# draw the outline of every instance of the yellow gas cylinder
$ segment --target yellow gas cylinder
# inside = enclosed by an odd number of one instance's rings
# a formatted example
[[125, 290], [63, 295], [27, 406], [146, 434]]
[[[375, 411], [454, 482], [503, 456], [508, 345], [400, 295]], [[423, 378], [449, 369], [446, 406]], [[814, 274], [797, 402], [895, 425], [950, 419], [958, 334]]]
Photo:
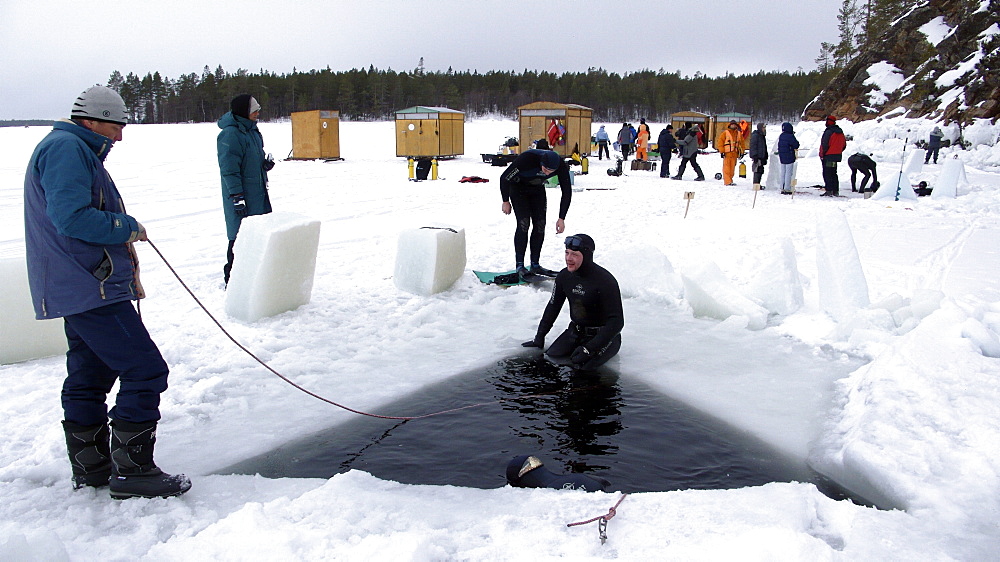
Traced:
[[438, 162], [436, 158], [433, 158], [431, 162], [431, 180], [438, 180]]
[[745, 163], [744, 162], [740, 162], [739, 167], [739, 177], [742, 178], [746, 178], [747, 172], [747, 168]]
[[407, 158], [408, 173], [408, 177], [411, 181], [415, 179], [415, 169], [414, 160], [411, 156]]
[[589, 172], [589, 159], [586, 157], [582, 157], [581, 164], [581, 174], [588, 174]]

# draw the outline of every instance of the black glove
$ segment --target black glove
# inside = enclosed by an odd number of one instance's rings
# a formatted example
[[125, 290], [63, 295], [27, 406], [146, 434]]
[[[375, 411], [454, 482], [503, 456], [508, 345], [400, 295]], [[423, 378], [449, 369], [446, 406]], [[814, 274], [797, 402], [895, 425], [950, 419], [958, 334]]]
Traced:
[[233, 194], [230, 198], [233, 204], [234, 209], [235, 213], [238, 217], [246, 217], [248, 213], [247, 208], [244, 197], [242, 193], [234, 195]]
[[522, 347], [530, 348], [532, 347], [540, 349], [544, 347], [544, 337], [536, 335], [533, 340], [528, 341], [521, 343]]
[[265, 171], [270, 171], [275, 165], [275, 163], [272, 154], [269, 153], [263, 163], [263, 167]]
[[589, 350], [583, 346], [578, 346], [572, 354], [570, 358], [570, 363], [577, 365], [581, 365], [585, 363], [590, 360], [591, 356]]

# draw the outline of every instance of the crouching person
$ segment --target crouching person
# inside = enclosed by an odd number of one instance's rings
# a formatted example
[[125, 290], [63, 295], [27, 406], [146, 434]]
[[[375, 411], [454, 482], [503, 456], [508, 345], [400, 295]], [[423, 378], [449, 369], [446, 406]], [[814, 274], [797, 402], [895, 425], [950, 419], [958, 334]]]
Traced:
[[624, 325], [622, 302], [618, 283], [612, 274], [592, 261], [595, 248], [593, 239], [585, 234], [576, 234], [565, 239], [565, 267], [556, 276], [551, 296], [541, 318], [534, 340], [522, 343], [524, 347], [544, 348], [544, 340], [558, 316], [565, 302], [569, 300], [571, 321], [568, 327], [545, 352], [552, 359], [568, 359], [573, 366], [582, 370], [592, 370], [602, 365], [618, 353], [621, 346], [621, 331]]
[[[103, 163], [113, 143], [121, 140], [128, 114], [122, 98], [112, 89], [96, 85], [83, 92], [74, 103], [69, 119], [56, 122], [52, 131], [37, 145], [27, 168], [24, 186], [25, 238], [30, 291], [37, 319], [63, 318], [68, 345], [67, 375], [62, 388], [63, 423], [75, 488], [109, 486], [112, 498], [178, 496], [192, 487], [187, 476], [164, 474], [152, 460], [161, 393], [167, 388], [168, 367], [130, 301], [145, 297], [138, 276], [138, 264], [133, 242], [147, 240], [145, 228], [126, 213], [119, 193]], [[106, 399], [116, 381], [120, 384], [114, 407], [108, 412]]]

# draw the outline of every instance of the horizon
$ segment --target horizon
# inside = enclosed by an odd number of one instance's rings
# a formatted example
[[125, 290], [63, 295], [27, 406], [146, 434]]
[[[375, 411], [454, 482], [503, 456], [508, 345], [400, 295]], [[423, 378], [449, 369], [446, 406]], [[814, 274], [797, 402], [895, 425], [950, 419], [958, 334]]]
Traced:
[[[58, 118], [82, 90], [96, 83], [105, 84], [113, 71], [143, 75], [154, 72], [171, 77], [221, 66], [225, 69], [265, 69], [281, 75], [299, 68], [416, 68], [422, 58], [428, 71], [487, 68], [558, 69], [562, 72], [584, 72], [591, 67], [621, 74], [637, 69], [660, 69], [692, 76], [699, 72], [707, 76], [741, 75], [761, 69], [813, 69], [823, 41], [834, 42], [838, 35], [836, 2], [808, 0], [781, 7], [762, 0], [707, 0], [701, 3], [656, 9], [636, 0], [622, 0], [611, 10], [597, 0], [555, 1], [541, 5], [525, 0], [508, 0], [501, 12], [490, 4], [452, 0], [426, 0], [418, 5], [404, 0], [386, 0], [374, 11], [368, 3], [341, 2], [332, 16], [312, 2], [290, 4], [271, 2], [253, 6], [227, 1], [211, 3], [178, 0], [169, 8], [111, 0], [97, 10], [83, 10], [66, 0], [42, 0], [32, 3], [7, 3], [4, 8], [6, 26], [0, 26], [0, 44], [14, 46], [0, 62], [0, 119]], [[719, 36], [732, 32], [733, 44], [723, 56], [718, 53]], [[53, 22], [53, 16], [72, 13], [71, 23]], [[115, 15], [113, 35], [101, 34]]]

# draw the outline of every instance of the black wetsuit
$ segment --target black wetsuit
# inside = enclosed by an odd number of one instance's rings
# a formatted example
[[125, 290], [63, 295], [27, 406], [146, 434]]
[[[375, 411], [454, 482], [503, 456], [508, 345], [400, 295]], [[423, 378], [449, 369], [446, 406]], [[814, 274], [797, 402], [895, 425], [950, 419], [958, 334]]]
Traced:
[[549, 302], [544, 311], [536, 335], [536, 340], [542, 341], [552, 327], [560, 312], [565, 301], [569, 300], [571, 321], [568, 327], [553, 343], [546, 352], [549, 356], [557, 358], [570, 356], [580, 346], [586, 347], [591, 358], [579, 367], [586, 370], [597, 368], [619, 352], [621, 344], [621, 331], [624, 325], [622, 302], [619, 286], [613, 275], [601, 266], [591, 262], [586, 262], [574, 273], [565, 268], [557, 275]]
[[875, 189], [874, 185], [877, 181], [876, 163], [867, 155], [862, 153], [856, 153], [848, 158], [848, 164], [851, 170], [851, 179], [852, 191], [856, 191], [856, 180], [857, 172], [861, 172], [863, 175], [859, 192], [864, 193], [866, 185], [870, 177], [873, 181], [873, 190]]
[[543, 175], [541, 168], [541, 155], [546, 151], [531, 149], [518, 156], [503, 173], [500, 180], [500, 189], [503, 202], [510, 202], [517, 221], [514, 239], [516, 265], [523, 265], [525, 252], [528, 245], [530, 228], [530, 264], [538, 265], [545, 234], [547, 200], [545, 190], [545, 179], [554, 176], [558, 176], [562, 193], [558, 217], [564, 220], [571, 202], [572, 188], [568, 165], [563, 160], [554, 174]]

